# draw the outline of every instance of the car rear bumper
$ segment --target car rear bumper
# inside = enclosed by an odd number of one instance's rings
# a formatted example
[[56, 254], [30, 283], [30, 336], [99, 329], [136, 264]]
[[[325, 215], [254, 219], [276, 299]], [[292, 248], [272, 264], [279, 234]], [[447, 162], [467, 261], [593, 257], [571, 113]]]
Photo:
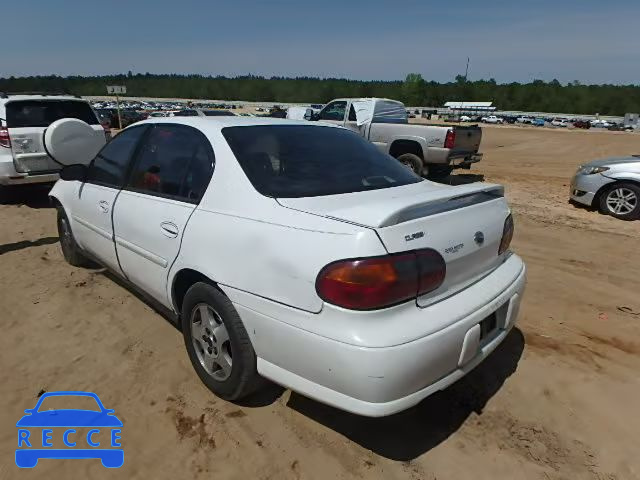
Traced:
[[571, 181], [570, 190], [570, 200], [590, 207], [593, 206], [594, 199], [598, 191], [605, 185], [616, 181], [600, 174], [589, 174], [591, 175], [576, 174]]
[[425, 162], [428, 164], [436, 164], [451, 165], [457, 168], [468, 168], [472, 163], [476, 163], [482, 160], [483, 155], [484, 154], [470, 151], [457, 151], [452, 149], [440, 147], [428, 147], [425, 158]]
[[[258, 370], [261, 375], [316, 400], [356, 414], [368, 416], [385, 416], [410, 408], [428, 396], [447, 387], [462, 377], [486, 358], [506, 337], [516, 320], [525, 285], [526, 269], [520, 257], [512, 255], [503, 265], [472, 286], [447, 299], [425, 308], [413, 307], [405, 311], [414, 319], [407, 318], [407, 324], [444, 321], [447, 326], [432, 333], [399, 344], [377, 347], [365, 347], [337, 341], [275, 319], [242, 304], [241, 296], [230, 295], [250, 335], [258, 356]], [[495, 315], [495, 328], [482, 339], [480, 323]], [[349, 312], [344, 317], [344, 328], [349, 330]], [[323, 322], [321, 312], [311, 322]], [[384, 325], [373, 326], [377, 319], [372, 321], [372, 328], [385, 329]]]
[[42, 174], [33, 174], [21, 173], [16, 171], [12, 160], [10, 161], [0, 161], [0, 185], [16, 185], [42, 183], [55, 183], [59, 178], [59, 172], [49, 172]]

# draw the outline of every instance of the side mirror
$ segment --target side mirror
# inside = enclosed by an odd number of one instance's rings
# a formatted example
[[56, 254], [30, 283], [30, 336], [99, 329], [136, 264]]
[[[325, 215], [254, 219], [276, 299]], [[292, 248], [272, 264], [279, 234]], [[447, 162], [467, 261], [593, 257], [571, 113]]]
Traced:
[[73, 164], [75, 165], [64, 166], [60, 172], [60, 179], [67, 181], [77, 181], [84, 182], [86, 179], [88, 171], [88, 167], [84, 165], [80, 164]]
[[305, 109], [304, 120], [310, 121], [314, 120], [314, 113], [312, 109], [310, 108]]
[[65, 166], [78, 164], [87, 165], [94, 159], [96, 155], [105, 144], [106, 140], [103, 129], [95, 130], [91, 126], [79, 119], [68, 118], [64, 118], [55, 121], [47, 128], [44, 134], [44, 147], [49, 156], [60, 165]]

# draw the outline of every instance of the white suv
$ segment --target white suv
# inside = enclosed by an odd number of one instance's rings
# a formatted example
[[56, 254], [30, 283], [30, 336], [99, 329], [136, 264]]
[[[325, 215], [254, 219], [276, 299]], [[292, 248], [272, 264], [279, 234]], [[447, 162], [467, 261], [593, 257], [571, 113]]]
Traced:
[[42, 183], [55, 182], [59, 177], [58, 172], [62, 166], [49, 156], [43, 144], [43, 133], [52, 122], [62, 118], [76, 118], [88, 123], [95, 131], [104, 131], [97, 116], [87, 101], [73, 95], [23, 93], [10, 94], [0, 92], [0, 186], [33, 183]]

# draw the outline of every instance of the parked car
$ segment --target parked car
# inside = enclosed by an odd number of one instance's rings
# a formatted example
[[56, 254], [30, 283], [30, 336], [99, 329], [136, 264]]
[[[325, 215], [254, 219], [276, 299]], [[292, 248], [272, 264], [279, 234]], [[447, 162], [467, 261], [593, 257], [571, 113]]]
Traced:
[[[60, 241], [65, 260], [80, 267], [92, 257], [180, 319], [188, 356], [199, 377], [214, 393], [228, 400], [238, 400], [257, 388], [259, 375], [332, 406], [362, 415], [385, 416], [408, 408], [467, 374], [504, 340], [515, 322], [525, 283], [525, 265], [509, 248], [514, 226], [502, 187], [483, 183], [452, 187], [425, 181], [352, 131], [327, 124], [282, 119], [221, 117], [214, 120], [175, 117], [148, 120], [125, 129], [99, 152], [65, 168], [50, 194], [57, 207]], [[47, 147], [56, 152], [62, 148], [52, 144]], [[83, 151], [78, 140], [74, 152]]]
[[552, 126], [562, 128], [566, 128], [568, 125], [568, 121], [565, 119], [557, 118], [555, 118], [550, 122]]
[[531, 123], [532, 125], [538, 127], [544, 127], [546, 124], [545, 120], [542, 118], [536, 118], [531, 121]]
[[572, 122], [574, 127], [576, 128], [585, 129], [589, 129], [591, 128], [591, 124], [589, 121], [581, 120], [576, 120]]
[[611, 123], [607, 121], [600, 119], [595, 119], [590, 122], [592, 127], [597, 128], [607, 128], [611, 126]]
[[108, 136], [106, 130], [87, 101], [79, 97], [66, 94], [40, 93], [0, 93], [0, 186], [39, 183], [51, 183], [57, 180], [61, 165], [49, 156], [43, 145], [43, 133], [54, 122], [62, 118], [76, 118], [88, 123], [104, 145]]
[[380, 150], [391, 155], [417, 174], [435, 180], [445, 178], [456, 168], [470, 168], [471, 164], [481, 161], [482, 154], [478, 153], [483, 131], [476, 125], [465, 126], [409, 124], [404, 104], [395, 100], [376, 98], [346, 98], [331, 101], [317, 114], [308, 108], [305, 119], [343, 126], [359, 134], [376, 145]]
[[616, 157], [594, 161], [581, 165], [571, 181], [570, 194], [571, 201], [594, 208], [598, 208], [601, 213], [610, 215], [623, 220], [631, 220], [640, 219], [640, 155], [633, 155], [628, 157]]
[[504, 123], [503, 119], [494, 115], [491, 115], [487, 116], [481, 118], [482, 122], [492, 124], [500, 124]]

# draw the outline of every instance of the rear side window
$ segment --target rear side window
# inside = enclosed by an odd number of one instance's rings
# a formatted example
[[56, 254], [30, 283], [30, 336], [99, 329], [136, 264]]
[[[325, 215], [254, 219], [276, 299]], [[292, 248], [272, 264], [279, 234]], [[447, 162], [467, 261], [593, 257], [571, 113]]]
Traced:
[[270, 125], [256, 126], [229, 127], [222, 129], [222, 133], [251, 183], [262, 194], [271, 197], [294, 198], [338, 194], [394, 187], [418, 182], [423, 180], [390, 156], [380, 151], [372, 144], [350, 130], [339, 128], [305, 125]]
[[142, 136], [149, 127], [143, 126], [125, 129], [117, 135], [108, 143], [103, 148], [98, 154], [90, 166], [86, 182], [121, 188], [124, 182], [124, 178], [131, 158]]
[[91, 125], [98, 125], [99, 121], [88, 103], [82, 101], [64, 100], [21, 100], [19, 101], [12, 101], [6, 104], [7, 125], [11, 128], [34, 127], [47, 127], [56, 120], [63, 118], [74, 118], [79, 119]]
[[173, 115], [176, 116], [183, 117], [194, 116], [198, 116], [198, 114], [196, 110], [183, 110], [178, 112], [177, 112]]
[[204, 110], [203, 112], [205, 116], [235, 116], [235, 114], [231, 112], [223, 110]]
[[209, 141], [197, 130], [188, 126], [170, 125], [156, 125], [149, 134], [140, 150], [133, 168], [127, 187], [128, 189], [154, 195], [172, 198], [193, 203], [199, 202], [209, 182], [213, 168], [213, 153]]
[[408, 123], [408, 118], [406, 110], [402, 103], [390, 101], [377, 101], [375, 104], [375, 108], [373, 116], [372, 123]]

